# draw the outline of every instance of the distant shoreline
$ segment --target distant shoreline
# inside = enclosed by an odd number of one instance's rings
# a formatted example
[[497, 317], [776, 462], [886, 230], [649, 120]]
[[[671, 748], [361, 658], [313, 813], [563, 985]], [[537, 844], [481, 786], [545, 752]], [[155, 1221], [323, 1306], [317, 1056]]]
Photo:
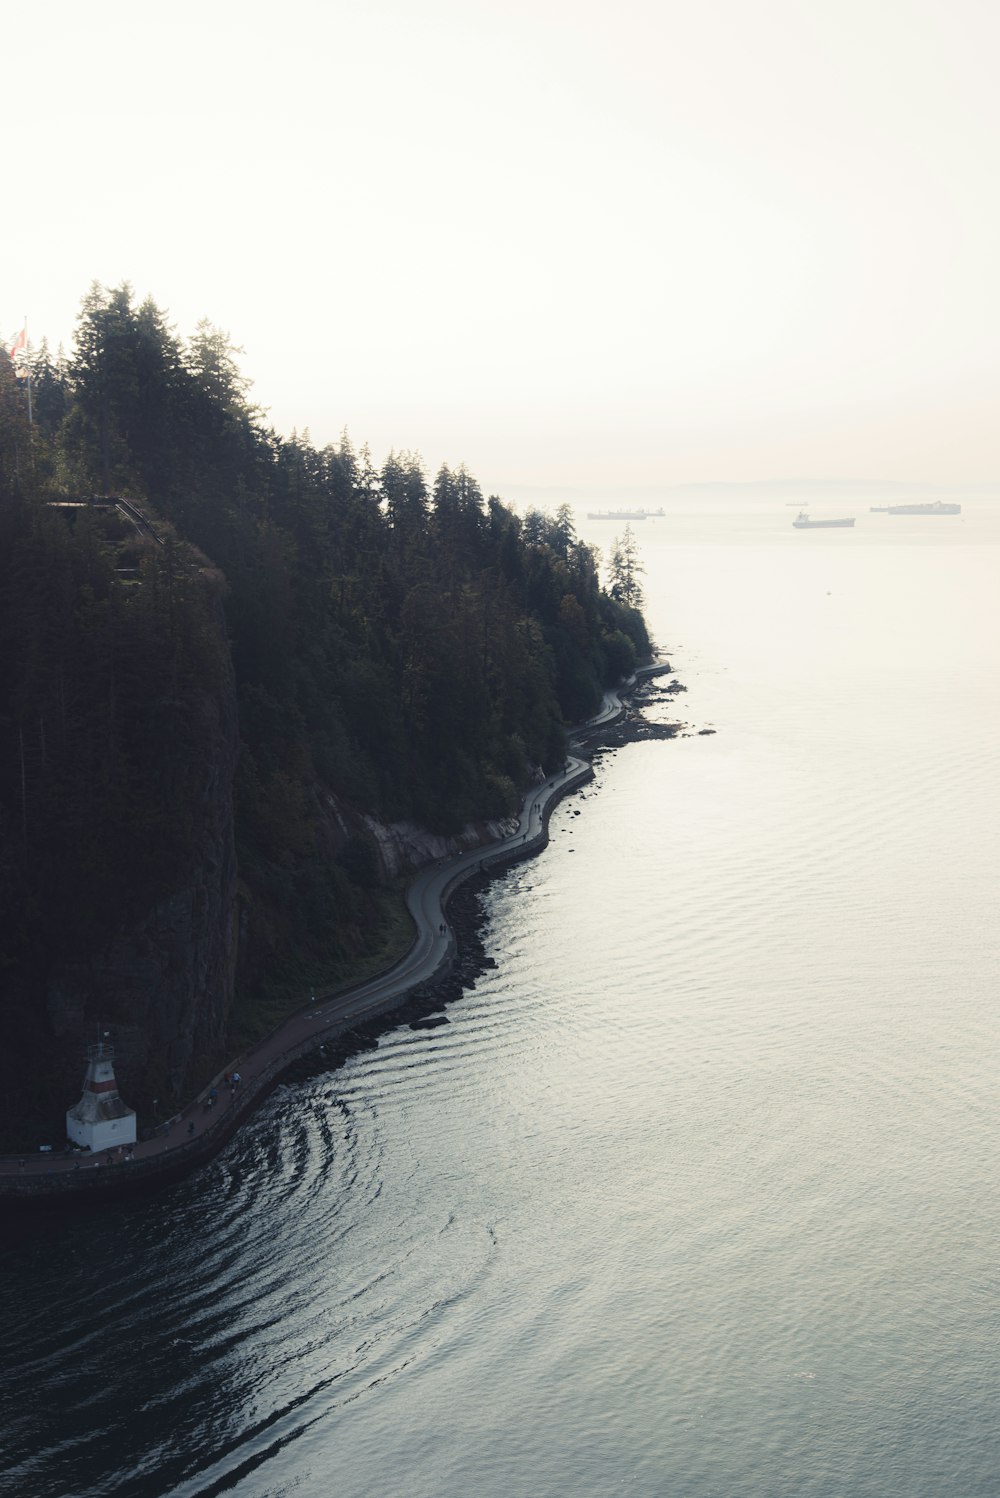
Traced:
[[[121, 1152], [0, 1156], [0, 1199], [38, 1205], [80, 1204], [153, 1190], [182, 1177], [218, 1153], [261, 1104], [291, 1064], [323, 1047], [333, 1050], [332, 1066], [369, 1045], [390, 1015], [404, 1008], [416, 991], [447, 976], [459, 957], [459, 943], [445, 912], [455, 891], [475, 876], [490, 876], [511, 864], [536, 855], [548, 844], [548, 817], [560, 800], [594, 778], [590, 760], [572, 755], [560, 771], [526, 793], [515, 831], [496, 841], [417, 871], [405, 896], [417, 932], [408, 953], [391, 969], [337, 996], [320, 997], [284, 1021], [273, 1033], [231, 1062], [179, 1114], [158, 1129], [155, 1136], [132, 1145], [128, 1158]], [[672, 670], [665, 662], [642, 666], [629, 680], [606, 694], [600, 712], [575, 730], [570, 741], [575, 748], [621, 721], [626, 701], [642, 682]], [[242, 1079], [237, 1089], [226, 1089], [223, 1080], [236, 1068]], [[213, 1086], [219, 1095], [213, 1107], [206, 1102]]]

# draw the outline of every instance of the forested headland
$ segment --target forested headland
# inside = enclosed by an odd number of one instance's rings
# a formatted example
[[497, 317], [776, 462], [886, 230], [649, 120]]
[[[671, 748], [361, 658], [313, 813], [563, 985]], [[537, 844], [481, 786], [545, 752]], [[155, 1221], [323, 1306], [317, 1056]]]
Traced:
[[[20, 1147], [48, 1128], [59, 1134], [63, 1111], [79, 1094], [82, 1047], [101, 1023], [114, 1029], [122, 1090], [147, 1119], [168, 1114], [217, 1064], [319, 985], [338, 984], [393, 955], [407, 939], [391, 828], [406, 824], [442, 838], [516, 812], [523, 788], [565, 758], [566, 725], [590, 715], [607, 687], [650, 653], [632, 557], [617, 552], [603, 587], [598, 554], [576, 537], [570, 509], [520, 516], [461, 466], [428, 476], [418, 455], [394, 452], [379, 466], [346, 438], [319, 450], [304, 436], [279, 437], [254, 405], [229, 336], [206, 322], [182, 339], [153, 301], [94, 285], [83, 301], [72, 351], [55, 356], [42, 344], [26, 362], [0, 357], [0, 1001], [7, 1072], [0, 1147]], [[97, 502], [125, 498], [147, 522]]]

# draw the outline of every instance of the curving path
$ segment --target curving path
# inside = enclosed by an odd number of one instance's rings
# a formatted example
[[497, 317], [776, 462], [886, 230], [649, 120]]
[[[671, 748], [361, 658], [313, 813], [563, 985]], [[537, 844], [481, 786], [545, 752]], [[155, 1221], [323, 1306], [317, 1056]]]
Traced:
[[[366, 1021], [400, 1006], [408, 994], [446, 970], [457, 952], [456, 939], [444, 916], [449, 895], [466, 878], [532, 855], [546, 845], [548, 815], [558, 800], [594, 776], [588, 760], [571, 754], [563, 769], [526, 794], [516, 830], [499, 840], [419, 870], [407, 890], [406, 901], [415, 925], [414, 942], [404, 958], [387, 972], [335, 997], [321, 996], [228, 1066], [213, 1080], [219, 1096], [213, 1107], [205, 1106], [209, 1088], [158, 1131], [156, 1137], [137, 1143], [126, 1155], [48, 1154], [0, 1157], [0, 1196], [30, 1199], [60, 1197], [85, 1191], [88, 1196], [155, 1184], [185, 1172], [217, 1151], [260, 1101], [291, 1062]], [[662, 665], [643, 668], [616, 690], [606, 693], [599, 713], [575, 730], [571, 741], [574, 748], [620, 718], [624, 710], [622, 698], [643, 679], [670, 669]], [[238, 1071], [242, 1082], [234, 1092], [223, 1085], [224, 1074]]]

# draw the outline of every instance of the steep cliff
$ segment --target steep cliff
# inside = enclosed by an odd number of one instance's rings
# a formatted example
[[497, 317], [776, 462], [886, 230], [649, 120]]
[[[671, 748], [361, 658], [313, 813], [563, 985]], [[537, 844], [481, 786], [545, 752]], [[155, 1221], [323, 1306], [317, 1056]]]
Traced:
[[119, 1084], [131, 1101], [148, 1106], [155, 1098], [165, 1112], [208, 1072], [225, 1051], [227, 1021], [233, 998], [237, 953], [237, 877], [233, 797], [239, 740], [232, 670], [226, 669], [215, 693], [201, 692], [189, 715], [196, 747], [187, 773], [171, 786], [150, 787], [152, 795], [167, 799], [184, 796], [184, 815], [192, 817], [185, 870], [179, 884], [132, 918], [106, 926], [102, 944], [82, 957], [75, 955], [56, 960], [46, 979], [46, 1012], [54, 1045], [64, 1067], [78, 1069], [83, 1042], [92, 1038], [98, 1024], [113, 1026]]
[[78, 1096], [84, 1048], [101, 1028], [114, 1027], [122, 1092], [137, 1104], [178, 1100], [222, 1051], [234, 987], [237, 902], [234, 797], [239, 741], [236, 693], [219, 575], [189, 549], [147, 541], [137, 552], [138, 568], [117, 571], [122, 545], [99, 517], [23, 503], [4, 510], [7, 545], [0, 560], [0, 636], [7, 647], [0, 664], [0, 991], [8, 1080], [0, 1110], [0, 1139], [10, 1148], [50, 1136], [62, 1142], [61, 1113]]

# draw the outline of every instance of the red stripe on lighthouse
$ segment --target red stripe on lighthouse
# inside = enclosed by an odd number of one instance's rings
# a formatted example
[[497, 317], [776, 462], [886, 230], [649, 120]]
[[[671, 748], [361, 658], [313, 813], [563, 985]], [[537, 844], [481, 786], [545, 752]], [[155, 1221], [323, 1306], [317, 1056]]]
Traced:
[[86, 1090], [96, 1093], [103, 1093], [111, 1091], [117, 1091], [117, 1085], [115, 1079], [111, 1079], [98, 1082], [89, 1079], [86, 1085]]

